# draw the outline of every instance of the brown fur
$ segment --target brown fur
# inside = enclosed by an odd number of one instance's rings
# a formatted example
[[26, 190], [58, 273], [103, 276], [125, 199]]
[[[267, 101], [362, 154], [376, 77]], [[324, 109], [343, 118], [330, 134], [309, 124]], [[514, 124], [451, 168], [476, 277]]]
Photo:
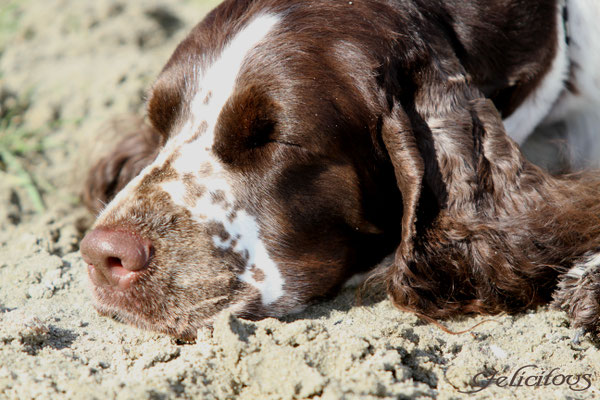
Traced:
[[82, 199], [90, 211], [96, 214], [101, 211], [116, 194], [147, 165], [155, 158], [164, 140], [154, 128], [138, 118], [114, 120], [111, 127], [105, 128], [120, 132], [120, 140], [109, 153], [100, 159], [89, 171], [82, 194]]
[[[600, 273], [594, 269], [579, 281], [567, 278], [565, 274], [570, 266], [583, 260], [588, 252], [600, 247], [600, 181], [594, 173], [552, 177], [523, 159], [515, 143], [506, 136], [496, 110], [484, 100], [473, 100], [466, 104], [472, 116], [472, 121], [459, 128], [465, 133], [458, 139], [472, 146], [470, 160], [455, 160], [456, 156], [430, 154], [441, 163], [457, 163], [444, 180], [451, 184], [444, 184], [446, 197], [436, 201], [443, 204], [434, 221], [421, 223], [416, 216], [402, 226], [415, 226], [413, 235], [406, 234], [396, 253], [396, 262], [390, 267], [381, 267], [371, 278], [384, 282], [395, 304], [401, 308], [438, 318], [469, 312], [491, 313], [520, 311], [530, 306], [547, 302], [555, 295], [555, 304], [569, 312], [575, 327], [597, 328]], [[398, 181], [403, 193], [409, 192], [409, 198], [423, 186], [433, 183], [413, 179], [411, 184]], [[405, 217], [418, 214], [415, 210], [427, 202], [412, 200], [405, 209]], [[407, 168], [406, 162], [397, 173], [407, 175], [406, 170], [419, 174], [419, 167]], [[413, 146], [414, 157], [418, 160], [422, 157]], [[389, 143], [388, 148], [397, 149], [399, 144]], [[410, 132], [405, 122], [401, 131]]]
[[[136, 188], [97, 223], [104, 229], [127, 229], [153, 242], [157, 250], [145, 278], [128, 293], [117, 293], [106, 288], [95, 288], [100, 309], [137, 325], [186, 337], [221, 310], [238, 303], [237, 314], [251, 318], [281, 315], [318, 297], [334, 293], [348, 277], [376, 263], [396, 248], [394, 263], [375, 270], [370, 282], [383, 282], [396, 306], [435, 319], [468, 312], [513, 312], [550, 301], [568, 312], [576, 327], [598, 328], [600, 275], [592, 264], [580, 277], [569, 270], [587, 262], [600, 247], [600, 181], [591, 173], [553, 177], [524, 159], [517, 145], [506, 135], [500, 116], [509, 116], [538, 85], [555, 53], [557, 0], [457, 1], [428, 0], [349, 2], [289, 0], [227, 1], [208, 15], [177, 48], [152, 89], [148, 110], [153, 127], [141, 126], [139, 134], [127, 135], [111, 155], [92, 168], [84, 197], [89, 208], [96, 211], [155, 157], [165, 139], [177, 134], [189, 116], [192, 92], [184, 79], [202, 68], [246, 22], [262, 12], [285, 15], [284, 23], [246, 60], [238, 77], [236, 89], [219, 116], [212, 151], [236, 189], [236, 203], [259, 221], [261, 235], [286, 282], [284, 298], [266, 308], [256, 290], [236, 280], [246, 261], [233, 251], [216, 248], [211, 238], [228, 236], [222, 226], [196, 224], [187, 208], [175, 206], [159, 185], [168, 179], [182, 179], [191, 203], [204, 191], [171, 172], [168, 161], [152, 170]], [[212, 171], [199, 161], [198, 174], [210, 179]], [[210, 193], [215, 202], [220, 202], [218, 193]], [[206, 124], [196, 134], [203, 135]]]

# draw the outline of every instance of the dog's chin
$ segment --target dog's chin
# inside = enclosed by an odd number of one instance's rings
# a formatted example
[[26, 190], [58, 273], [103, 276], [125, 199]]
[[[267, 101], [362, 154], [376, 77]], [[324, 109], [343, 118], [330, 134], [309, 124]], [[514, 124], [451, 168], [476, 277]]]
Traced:
[[145, 312], [141, 308], [135, 309], [132, 305], [137, 303], [131, 301], [126, 293], [122, 293], [121, 291], [94, 287], [93, 294], [93, 305], [96, 311], [101, 315], [115, 320], [121, 323], [135, 326], [140, 329], [169, 335], [176, 339], [184, 341], [192, 341], [196, 339], [197, 335], [197, 330], [210, 325], [211, 318], [192, 318], [188, 313], [162, 315], [156, 312]]
[[113, 319], [121, 323], [134, 326], [143, 330], [159, 333], [166, 334], [176, 339], [184, 341], [194, 341], [197, 336], [197, 330], [203, 327], [211, 326], [208, 322], [200, 321], [188, 321], [180, 323], [176, 323], [158, 318], [154, 318], [150, 320], [124, 309], [114, 307], [110, 307], [95, 301], [94, 307], [100, 315]]

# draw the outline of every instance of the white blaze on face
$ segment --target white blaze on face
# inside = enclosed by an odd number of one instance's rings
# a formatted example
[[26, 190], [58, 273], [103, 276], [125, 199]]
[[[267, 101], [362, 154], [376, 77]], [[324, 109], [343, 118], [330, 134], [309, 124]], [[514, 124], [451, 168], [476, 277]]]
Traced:
[[[168, 193], [174, 203], [189, 210], [195, 221], [202, 225], [213, 223], [221, 224], [229, 236], [225, 241], [215, 235], [212, 240], [217, 248], [229, 249], [241, 255], [246, 261], [246, 269], [238, 278], [257, 288], [261, 294], [263, 304], [268, 305], [279, 299], [283, 294], [284, 281], [277, 265], [270, 257], [260, 235], [259, 226], [255, 218], [243, 209], [233, 209], [236, 201], [232, 180], [220, 161], [212, 152], [216, 125], [220, 112], [233, 92], [239, 72], [247, 56], [269, 33], [279, 21], [279, 17], [271, 15], [263, 15], [255, 18], [236, 34], [228, 43], [222, 52], [205, 71], [198, 71], [189, 79], [194, 80], [194, 94], [189, 106], [189, 117], [180, 131], [171, 137], [154, 162], [120, 192], [103, 213], [113, 210], [117, 213], [119, 207], [133, 194], [144, 176], [156, 168], [160, 168], [167, 160], [171, 160], [171, 167], [177, 172], [178, 178], [161, 184], [161, 189]], [[184, 175], [193, 176], [196, 183], [204, 189], [201, 197], [190, 199], [186, 197], [187, 188], [182, 179]], [[261, 282], [256, 281], [251, 271], [255, 267], [263, 272], [264, 278]], [[221, 195], [222, 201], [215, 201], [212, 195]]]

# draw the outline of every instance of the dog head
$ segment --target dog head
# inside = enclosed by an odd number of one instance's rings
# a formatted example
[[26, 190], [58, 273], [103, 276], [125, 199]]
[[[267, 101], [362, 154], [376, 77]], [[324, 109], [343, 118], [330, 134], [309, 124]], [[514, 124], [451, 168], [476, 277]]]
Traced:
[[[231, 24], [221, 21], [219, 32], [214, 32], [216, 22], [209, 17], [177, 49], [152, 88], [148, 106], [149, 119], [161, 139], [147, 142], [151, 147], [160, 142], [158, 154], [145, 151], [153, 161], [137, 174], [100, 213], [93, 230], [82, 242], [82, 254], [88, 263], [98, 309], [131, 323], [180, 336], [193, 336], [198, 325], [208, 323], [217, 312], [228, 308], [247, 318], [281, 315], [305, 306], [310, 300], [331, 293], [350, 276], [371, 265], [393, 250], [399, 234], [398, 223], [402, 210], [397, 207], [400, 196], [393, 182], [394, 174], [378, 135], [382, 122], [375, 111], [380, 105], [375, 79], [362, 71], [373, 69], [370, 60], [350, 44], [340, 40], [335, 49], [320, 43], [310, 34], [297, 36], [287, 29], [277, 14], [262, 14]], [[120, 175], [130, 177], [132, 171], [121, 171]], [[109, 171], [106, 161], [98, 170]], [[139, 163], [133, 163], [130, 169], [139, 170]]]

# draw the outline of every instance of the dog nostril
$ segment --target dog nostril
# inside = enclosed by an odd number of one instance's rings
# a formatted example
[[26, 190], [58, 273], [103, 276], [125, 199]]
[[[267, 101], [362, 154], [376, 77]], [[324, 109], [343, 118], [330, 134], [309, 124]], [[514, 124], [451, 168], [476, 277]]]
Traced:
[[88, 234], [81, 243], [80, 250], [83, 258], [88, 264], [88, 269], [91, 280], [97, 285], [106, 286], [122, 289], [126, 289], [147, 266], [154, 250], [150, 241], [128, 232], [102, 228], [97, 228]]
[[123, 267], [123, 265], [120, 259], [116, 257], [109, 257], [108, 256], [107, 263], [110, 268], [117, 267]]

